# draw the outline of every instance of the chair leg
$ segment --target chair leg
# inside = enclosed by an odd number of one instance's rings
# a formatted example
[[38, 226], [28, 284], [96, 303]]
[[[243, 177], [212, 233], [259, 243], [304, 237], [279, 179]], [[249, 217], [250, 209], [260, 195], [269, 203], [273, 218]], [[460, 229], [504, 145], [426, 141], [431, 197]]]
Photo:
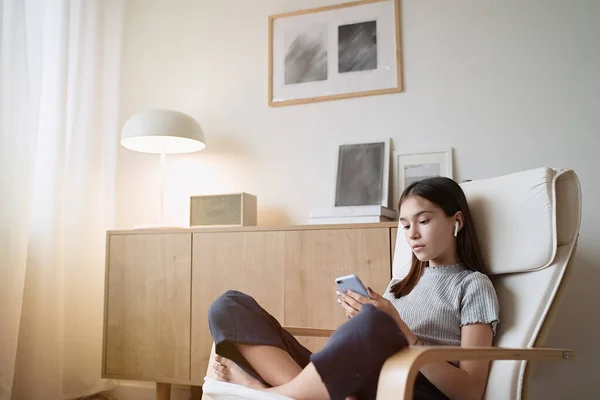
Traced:
[[201, 400], [201, 399], [203, 395], [202, 386], [191, 386], [191, 400]]
[[171, 390], [171, 385], [172, 384], [168, 383], [157, 382], [156, 387], [157, 388], [156, 393], [156, 400], [170, 400]]

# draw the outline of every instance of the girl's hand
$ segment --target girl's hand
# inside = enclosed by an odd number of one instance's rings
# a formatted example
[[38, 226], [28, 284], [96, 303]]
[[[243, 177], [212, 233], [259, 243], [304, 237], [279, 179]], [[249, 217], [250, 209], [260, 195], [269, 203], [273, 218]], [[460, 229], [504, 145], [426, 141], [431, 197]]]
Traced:
[[371, 304], [378, 309], [383, 311], [392, 317], [393, 319], [398, 325], [400, 329], [410, 343], [417, 344], [418, 338], [410, 329], [400, 316], [397, 310], [391, 302], [391, 301], [383, 297], [368, 287], [368, 292], [371, 299], [349, 290], [345, 293], [337, 292], [338, 296], [338, 301], [345, 310], [348, 318], [351, 318], [359, 312], [364, 304]]
[[369, 286], [368, 291], [371, 299], [349, 290], [344, 293], [336, 292], [338, 295], [338, 302], [344, 309], [348, 318], [351, 318], [359, 312], [364, 304], [371, 304], [375, 307], [385, 312], [389, 315], [397, 322], [400, 318], [400, 317], [396, 309], [391, 302], [374, 291]]
[[[359, 312], [365, 302], [364, 299], [366, 299], [365, 297], [351, 291], [352, 290], [347, 290], [345, 294], [338, 290], [336, 293], [338, 297], [337, 301], [345, 311], [347, 318], [351, 318]], [[354, 297], [350, 297], [350, 293], [354, 295]], [[356, 297], [359, 300], [355, 300]]]

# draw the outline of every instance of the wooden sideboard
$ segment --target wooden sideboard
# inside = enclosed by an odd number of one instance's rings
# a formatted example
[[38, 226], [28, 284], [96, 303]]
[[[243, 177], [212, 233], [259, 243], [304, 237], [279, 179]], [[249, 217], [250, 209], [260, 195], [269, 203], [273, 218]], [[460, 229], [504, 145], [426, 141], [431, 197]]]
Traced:
[[[110, 379], [156, 381], [159, 395], [168, 398], [171, 383], [201, 386], [206, 372], [212, 341], [208, 326], [207, 310], [213, 300], [228, 289], [240, 290], [251, 295], [284, 326], [324, 328], [335, 329], [347, 319], [336, 301], [334, 278], [353, 272], [380, 294], [390, 281], [397, 222], [366, 224], [293, 226], [281, 228], [246, 227], [242, 228], [179, 228], [111, 231], [107, 233], [105, 300], [102, 377]], [[297, 338], [313, 351], [321, 347], [327, 338]]]

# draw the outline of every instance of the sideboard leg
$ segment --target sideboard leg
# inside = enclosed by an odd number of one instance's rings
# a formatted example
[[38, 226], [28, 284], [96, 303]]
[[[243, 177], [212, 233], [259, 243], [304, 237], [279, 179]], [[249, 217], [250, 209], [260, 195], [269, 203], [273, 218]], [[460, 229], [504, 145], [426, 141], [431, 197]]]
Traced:
[[156, 387], [156, 400], [170, 400], [171, 390], [171, 385], [172, 384], [168, 383], [157, 382]]
[[191, 386], [191, 400], [201, 400], [203, 395], [202, 386]]

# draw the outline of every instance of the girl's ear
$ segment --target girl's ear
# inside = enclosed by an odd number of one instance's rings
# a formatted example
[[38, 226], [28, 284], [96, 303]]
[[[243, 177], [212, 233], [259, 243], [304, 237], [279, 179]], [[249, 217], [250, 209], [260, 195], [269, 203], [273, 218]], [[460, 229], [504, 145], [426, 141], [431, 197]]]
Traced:
[[[455, 222], [455, 233], [456, 231], [455, 237], [459, 231], [460, 232], [463, 229], [464, 225], [464, 216], [462, 212], [463, 211], [457, 211], [454, 216]], [[458, 226], [457, 228], [456, 226], [457, 224]]]

